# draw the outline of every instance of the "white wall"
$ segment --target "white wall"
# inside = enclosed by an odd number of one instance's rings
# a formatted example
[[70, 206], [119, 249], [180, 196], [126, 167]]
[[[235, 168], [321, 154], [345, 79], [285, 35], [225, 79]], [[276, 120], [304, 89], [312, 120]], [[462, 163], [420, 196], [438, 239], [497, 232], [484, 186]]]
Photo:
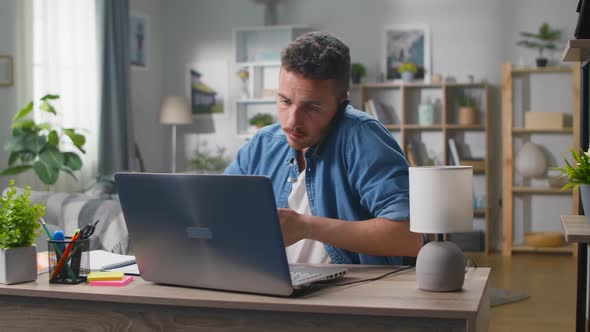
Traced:
[[[0, 54], [11, 55], [15, 63], [19, 60], [14, 58], [16, 53], [16, 12], [17, 8], [16, 0], [0, 0]], [[4, 150], [4, 145], [10, 136], [10, 127], [12, 116], [17, 111], [16, 94], [16, 89], [14, 85], [10, 87], [0, 87], [0, 169], [7, 167], [8, 159], [8, 154]], [[9, 177], [0, 177], [0, 188], [4, 188], [8, 185]], [[18, 75], [15, 75], [15, 81], [18, 80]]]
[[133, 122], [136, 141], [142, 154], [147, 170], [161, 172], [170, 170], [170, 158], [168, 152], [170, 148], [170, 128], [159, 125], [159, 110], [163, 84], [162, 71], [162, 53], [165, 49], [162, 44], [162, 33], [160, 7], [162, 5], [160, 0], [130, 0], [130, 13], [148, 16], [148, 36], [146, 43], [148, 59], [147, 69], [131, 69], [131, 105], [133, 113]]

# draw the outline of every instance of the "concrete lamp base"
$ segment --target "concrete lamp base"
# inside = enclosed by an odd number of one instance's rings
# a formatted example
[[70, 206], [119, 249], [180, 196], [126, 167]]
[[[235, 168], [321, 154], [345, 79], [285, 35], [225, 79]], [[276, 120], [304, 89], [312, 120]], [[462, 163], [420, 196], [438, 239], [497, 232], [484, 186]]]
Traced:
[[444, 241], [434, 241], [425, 245], [420, 251], [417, 258], [416, 267], [416, 275], [418, 288], [428, 291], [439, 292], [448, 292], [461, 290], [463, 286], [465, 275], [465, 261], [464, 256], [460, 248], [452, 242]]

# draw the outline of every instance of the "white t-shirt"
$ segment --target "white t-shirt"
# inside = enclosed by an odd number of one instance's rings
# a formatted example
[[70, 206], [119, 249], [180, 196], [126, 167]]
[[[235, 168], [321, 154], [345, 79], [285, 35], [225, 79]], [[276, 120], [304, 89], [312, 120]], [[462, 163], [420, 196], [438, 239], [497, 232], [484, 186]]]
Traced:
[[[330, 259], [324, 247], [323, 243], [313, 240], [307, 239], [303, 239], [286, 248], [287, 257], [289, 263], [330, 263]], [[311, 215], [305, 181], [305, 170], [303, 170], [292, 185], [292, 189], [288, 197], [287, 208], [291, 209], [300, 214]]]

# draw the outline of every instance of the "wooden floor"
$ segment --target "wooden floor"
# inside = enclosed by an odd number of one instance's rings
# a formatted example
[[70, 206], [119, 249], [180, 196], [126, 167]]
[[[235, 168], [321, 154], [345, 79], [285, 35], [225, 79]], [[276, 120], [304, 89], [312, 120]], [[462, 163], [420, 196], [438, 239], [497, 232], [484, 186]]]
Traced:
[[493, 307], [491, 311], [490, 326], [489, 331], [537, 331], [575, 331], [575, 315], [577, 258], [571, 255], [537, 254], [518, 254], [511, 257], [504, 257], [499, 254], [493, 254], [489, 256], [469, 253], [465, 255], [474, 261], [479, 267], [492, 267], [491, 280], [491, 287], [509, 289], [527, 293], [531, 298], [519, 302]]

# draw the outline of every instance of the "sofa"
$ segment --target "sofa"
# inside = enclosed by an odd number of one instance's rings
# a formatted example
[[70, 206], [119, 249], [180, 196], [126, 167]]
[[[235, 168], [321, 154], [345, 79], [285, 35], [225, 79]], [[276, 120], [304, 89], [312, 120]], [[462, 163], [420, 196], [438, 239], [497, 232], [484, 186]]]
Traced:
[[[38, 203], [45, 202], [46, 209], [44, 219], [51, 234], [58, 229], [62, 230], [67, 236], [71, 236], [77, 228], [81, 229], [89, 223], [100, 220], [90, 241], [90, 250], [96, 250], [100, 249], [121, 254], [131, 254], [126, 225], [117, 195], [96, 195], [81, 193], [31, 191], [31, 203]], [[36, 239], [38, 251], [47, 251], [47, 236], [42, 229]], [[3, 196], [7, 189], [2, 192]]]

